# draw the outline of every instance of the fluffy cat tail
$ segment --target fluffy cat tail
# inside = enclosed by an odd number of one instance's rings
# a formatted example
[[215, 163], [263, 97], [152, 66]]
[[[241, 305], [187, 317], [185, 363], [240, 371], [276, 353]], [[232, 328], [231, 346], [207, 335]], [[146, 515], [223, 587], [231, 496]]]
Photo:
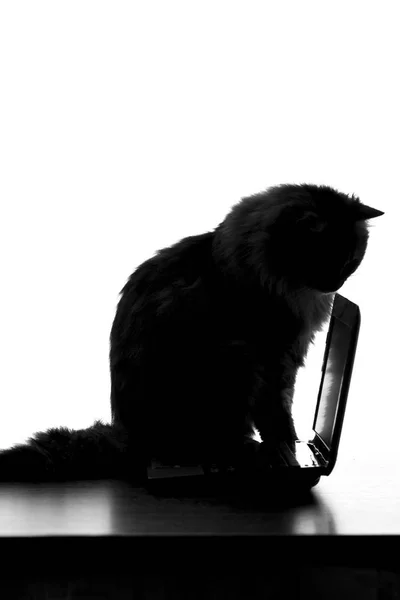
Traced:
[[0, 452], [0, 481], [46, 481], [115, 478], [125, 478], [133, 468], [128, 469], [128, 461], [129, 449], [127, 432], [121, 426], [112, 424], [104, 424], [99, 419], [88, 429], [72, 430], [65, 427], [53, 428], [35, 434], [24, 444], [19, 444]]

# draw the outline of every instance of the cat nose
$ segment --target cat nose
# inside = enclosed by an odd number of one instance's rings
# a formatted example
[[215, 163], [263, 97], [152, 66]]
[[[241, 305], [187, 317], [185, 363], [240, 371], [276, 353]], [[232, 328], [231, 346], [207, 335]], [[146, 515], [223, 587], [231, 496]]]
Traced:
[[347, 263], [346, 264], [342, 272], [342, 277], [346, 278], [350, 275], [357, 269], [359, 262], [357, 259], [353, 259]]

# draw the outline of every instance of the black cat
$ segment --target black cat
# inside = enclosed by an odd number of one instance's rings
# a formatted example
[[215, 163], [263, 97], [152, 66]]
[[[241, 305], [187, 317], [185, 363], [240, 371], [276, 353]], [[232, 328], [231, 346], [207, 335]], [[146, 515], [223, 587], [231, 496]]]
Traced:
[[176, 464], [184, 460], [204, 463], [239, 464], [257, 427], [268, 453], [272, 453], [278, 442], [285, 441], [293, 447], [296, 434], [291, 413], [292, 399], [298, 367], [302, 366], [310, 343], [328, 318], [335, 292], [360, 265], [367, 248], [368, 232], [366, 221], [383, 213], [327, 186], [303, 185], [283, 185], [244, 199], [234, 206], [222, 223], [212, 232], [185, 238], [172, 246], [161, 250], [135, 270], [122, 291], [110, 337], [111, 400], [112, 425], [105, 425], [98, 421], [89, 429], [76, 431], [60, 428], [37, 434], [26, 443], [0, 453], [0, 480], [15, 480], [120, 477], [144, 478], [147, 461], [153, 458]]

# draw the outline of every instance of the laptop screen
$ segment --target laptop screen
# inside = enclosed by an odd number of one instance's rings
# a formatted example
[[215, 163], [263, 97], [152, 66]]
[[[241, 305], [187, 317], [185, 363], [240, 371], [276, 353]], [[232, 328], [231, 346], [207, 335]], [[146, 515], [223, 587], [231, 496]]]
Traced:
[[330, 343], [327, 349], [327, 354], [325, 366], [325, 371], [322, 378], [319, 399], [319, 403], [314, 424], [314, 430], [330, 450], [338, 412], [338, 408], [346, 365], [348, 361], [348, 357], [351, 346], [351, 328], [339, 319], [332, 316], [330, 327], [331, 331]]

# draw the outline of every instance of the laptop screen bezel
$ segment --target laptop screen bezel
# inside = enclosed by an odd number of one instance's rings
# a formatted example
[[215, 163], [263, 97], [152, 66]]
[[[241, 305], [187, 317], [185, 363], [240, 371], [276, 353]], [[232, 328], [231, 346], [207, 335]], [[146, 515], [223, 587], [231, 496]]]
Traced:
[[[326, 346], [323, 360], [322, 373], [319, 390], [317, 403], [312, 427], [314, 436], [310, 441], [322, 455], [325, 463], [326, 475], [331, 472], [336, 462], [349, 389], [357, 345], [361, 319], [360, 308], [354, 303], [337, 293], [336, 293], [332, 309], [329, 328], [326, 339]], [[345, 364], [342, 373], [342, 382], [340, 390], [336, 417], [333, 426], [333, 430], [330, 447], [322, 438], [315, 429], [317, 421], [330, 347], [331, 347], [332, 335], [336, 320], [341, 321], [349, 330], [349, 347]]]

